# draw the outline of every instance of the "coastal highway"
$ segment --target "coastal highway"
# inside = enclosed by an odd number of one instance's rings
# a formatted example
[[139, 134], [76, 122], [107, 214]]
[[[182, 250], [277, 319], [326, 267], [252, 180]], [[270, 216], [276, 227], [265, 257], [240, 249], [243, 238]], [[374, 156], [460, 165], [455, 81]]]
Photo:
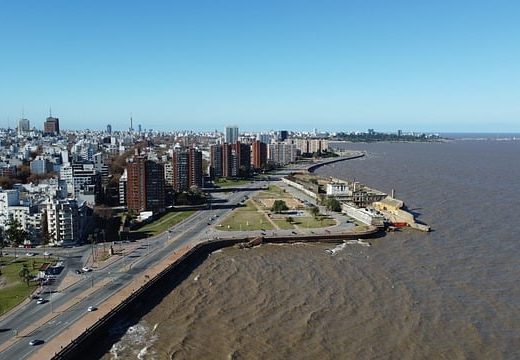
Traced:
[[[247, 195], [249, 196], [265, 183], [257, 182], [242, 187], [239, 191], [215, 194], [215, 199], [227, 202], [221, 204], [226, 206], [214, 206], [210, 209], [199, 211], [168, 231], [153, 238], [140, 240], [138, 248], [103, 268], [84, 274], [81, 279], [61, 292], [50, 294], [43, 296], [50, 301], [44, 304], [37, 304], [34, 300], [5, 317], [0, 323], [0, 359], [25, 359], [38, 347], [29, 345], [29, 340], [36, 339], [47, 341], [57, 336], [68, 326], [87, 314], [87, 307], [92, 306], [97, 306], [124, 287], [145, 270], [175, 251], [208, 238], [207, 228], [210, 217], [215, 215], [224, 216], [236, 205]], [[81, 249], [70, 249], [69, 253], [62, 254], [65, 266], [64, 273], [78, 267], [78, 259], [84, 260], [89, 248]], [[24, 337], [19, 335], [28, 331], [35, 324], [41, 323], [43, 319], [48, 319]]]

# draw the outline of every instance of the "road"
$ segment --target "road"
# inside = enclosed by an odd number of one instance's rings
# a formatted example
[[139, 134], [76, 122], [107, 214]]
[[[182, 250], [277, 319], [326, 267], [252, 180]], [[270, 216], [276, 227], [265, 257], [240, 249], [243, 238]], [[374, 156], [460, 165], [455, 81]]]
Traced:
[[[254, 182], [243, 187], [238, 191], [215, 194], [215, 200], [222, 201], [208, 209], [197, 212], [168, 231], [155, 237], [138, 241], [140, 246], [131, 253], [124, 256], [103, 268], [84, 274], [81, 279], [61, 292], [57, 292], [44, 295], [50, 300], [46, 303], [38, 305], [34, 300], [5, 317], [0, 323], [0, 359], [24, 359], [31, 355], [38, 347], [29, 345], [30, 339], [40, 339], [46, 341], [57, 336], [68, 326], [86, 314], [88, 306], [97, 306], [124, 287], [146, 269], [152, 266], [173, 252], [184, 247], [208, 239], [207, 227], [211, 216], [215, 221], [215, 216], [222, 217], [243, 199], [245, 195], [251, 196], [259, 187], [263, 186], [264, 182]], [[61, 276], [67, 272], [81, 267], [87, 258], [90, 247], [86, 246], [78, 248], [51, 250], [63, 259], [65, 267]], [[19, 335], [30, 330], [32, 325], [46, 318], [50, 319], [24, 337], [15, 335], [15, 330]], [[52, 292], [52, 286], [46, 292]]]

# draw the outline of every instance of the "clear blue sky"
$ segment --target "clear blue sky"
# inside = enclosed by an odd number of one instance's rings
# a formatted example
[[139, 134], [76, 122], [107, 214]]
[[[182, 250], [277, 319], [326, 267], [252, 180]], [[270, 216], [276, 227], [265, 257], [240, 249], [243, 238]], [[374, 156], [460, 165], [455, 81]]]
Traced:
[[227, 124], [238, 124], [242, 130], [277, 129], [384, 130], [459, 131], [500, 131], [520, 132], [520, 1], [370, 0], [249, 0], [223, 1], [215, 0], [155, 1], [6, 1], [0, 1], [0, 127], [15, 126], [23, 107], [32, 124], [40, 129], [51, 105], [63, 128], [102, 129], [109, 123], [116, 129], [128, 128], [130, 115], [145, 128], [164, 129], [221, 129]]

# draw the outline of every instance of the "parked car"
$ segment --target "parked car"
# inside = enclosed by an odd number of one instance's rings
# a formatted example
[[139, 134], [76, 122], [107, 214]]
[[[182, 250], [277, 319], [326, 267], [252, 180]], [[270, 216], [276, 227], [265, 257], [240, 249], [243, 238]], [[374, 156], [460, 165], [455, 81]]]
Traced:
[[77, 274], [82, 274], [82, 271], [78, 269], [76, 269], [75, 272]]
[[88, 312], [92, 312], [97, 310], [97, 308], [93, 306], [89, 306], [87, 310]]
[[82, 271], [86, 272], [90, 272], [93, 270], [89, 267], [84, 267], [83, 266]]

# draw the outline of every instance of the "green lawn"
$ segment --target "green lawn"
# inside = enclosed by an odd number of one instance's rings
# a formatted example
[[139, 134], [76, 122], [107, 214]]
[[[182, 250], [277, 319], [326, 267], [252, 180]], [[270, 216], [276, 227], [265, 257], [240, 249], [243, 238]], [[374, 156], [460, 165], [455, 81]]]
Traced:
[[216, 180], [215, 181], [215, 185], [222, 188], [233, 187], [241, 186], [247, 184], [251, 182], [251, 180], [239, 179], [229, 179], [221, 178]]
[[195, 212], [193, 211], [181, 211], [177, 212], [170, 212], [164, 215], [160, 218], [132, 232], [137, 233], [146, 233], [147, 236], [154, 236], [161, 233], [167, 231], [171, 227], [175, 225], [183, 220], [187, 218]]
[[262, 212], [258, 212], [258, 210], [252, 201], [247, 201], [244, 207], [236, 209], [220, 223], [218, 229], [228, 231], [248, 231], [265, 229], [263, 230], [272, 230], [273, 226]]
[[281, 229], [284, 230], [290, 230], [294, 229], [294, 226], [290, 223], [283, 219], [276, 219], [272, 221]]
[[268, 189], [261, 192], [257, 195], [257, 198], [291, 198], [291, 196], [282, 189], [279, 187], [275, 185], [270, 185]]
[[[0, 289], [0, 314], [4, 314], [29, 296], [36, 288], [39, 285], [31, 282], [29, 286], [24, 282], [22, 282], [18, 274], [24, 263], [31, 272], [31, 274], [36, 275], [40, 266], [45, 262], [43, 258], [30, 258], [23, 256], [25, 257], [20, 257], [15, 261], [14, 257], [3, 257], [0, 262], [2, 275], [0, 277], [3, 285]], [[33, 261], [34, 265], [35, 269], [33, 269]]]
[[327, 227], [331, 226], [336, 225], [336, 221], [332, 218], [331, 218], [324, 216], [318, 216], [317, 219], [313, 217], [300, 217], [294, 218], [296, 225], [297, 225], [302, 228], [316, 228]]

